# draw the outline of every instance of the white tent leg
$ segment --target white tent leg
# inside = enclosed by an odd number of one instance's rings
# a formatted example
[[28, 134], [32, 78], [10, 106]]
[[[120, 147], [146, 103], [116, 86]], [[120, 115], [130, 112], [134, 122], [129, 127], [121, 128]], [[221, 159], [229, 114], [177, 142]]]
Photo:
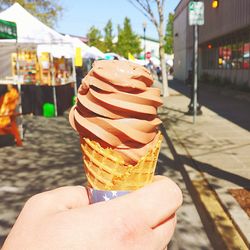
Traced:
[[20, 79], [20, 75], [19, 60], [19, 50], [18, 45], [16, 40], [16, 55], [17, 53], [16, 62], [17, 78], [17, 84], [19, 95], [19, 100], [18, 111], [20, 114], [20, 118], [18, 124], [21, 140], [25, 139], [24, 138], [23, 124], [22, 107], [22, 95]]
[[53, 97], [55, 109], [55, 116], [57, 117], [58, 116], [57, 107], [57, 103], [56, 92], [55, 85], [53, 85]]

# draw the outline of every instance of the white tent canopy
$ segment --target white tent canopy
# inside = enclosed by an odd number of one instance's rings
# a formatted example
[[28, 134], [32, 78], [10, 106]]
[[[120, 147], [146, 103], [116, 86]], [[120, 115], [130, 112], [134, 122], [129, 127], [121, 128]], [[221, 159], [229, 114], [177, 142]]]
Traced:
[[89, 46], [83, 42], [78, 38], [67, 35], [65, 35], [65, 39], [71, 44], [72, 44], [74, 51], [73, 51], [75, 54], [75, 49], [77, 48], [81, 48], [82, 56], [84, 58], [94, 58], [92, 59], [104, 58], [104, 53], [99, 50], [95, 47], [91, 47]]
[[[38, 50], [38, 53], [41, 53], [42, 51], [51, 52], [54, 57], [60, 57], [73, 58], [75, 53], [75, 48], [81, 48], [83, 58], [94, 58], [92, 59], [104, 58], [104, 53], [99, 50], [95, 47], [90, 47], [84, 43], [78, 38], [72, 37], [68, 35], [64, 36], [44, 24], [35, 17], [33, 16], [27, 11], [26, 11], [20, 4], [16, 3], [4, 11], [0, 13], [0, 18], [5, 20], [15, 22], [17, 26], [17, 42], [19, 46], [37, 45], [42, 44]], [[15, 47], [16, 40], [7, 40], [3, 39], [5, 40], [0, 40], [0, 44], [10, 44], [12, 43]]]
[[37, 50], [38, 57], [42, 52], [47, 52], [51, 53], [53, 57], [59, 58], [61, 57], [70, 58], [74, 58], [75, 54], [76, 48], [81, 48], [82, 59], [83, 58], [91, 58], [93, 59], [104, 58], [104, 54], [101, 51], [94, 47], [90, 47], [79, 39], [79, 38], [68, 36], [70, 35], [65, 35], [65, 38], [67, 42], [67, 44], [44, 44], [38, 45]]
[[63, 44], [59, 45], [55, 44], [41, 44], [37, 45], [37, 54], [39, 58], [43, 52], [46, 52], [50, 53], [53, 57], [58, 58], [64, 57], [67, 58], [72, 58], [72, 46], [69, 44]]
[[[36, 44], [40, 44], [65, 43], [65, 37], [41, 22], [27, 11], [23, 7], [17, 3], [16, 3], [4, 11], [0, 13], [0, 18], [5, 20], [15, 22], [17, 26], [17, 40], [18, 44], [27, 43]], [[3, 42], [9, 43], [9, 41], [16, 42], [15, 40], [0, 40]]]
[[[8, 45], [8, 46], [12, 45], [13, 53], [17, 47], [15, 46], [27, 48], [30, 46], [35, 46], [39, 44], [63, 44], [67, 43], [67, 42], [64, 36], [47, 26], [40, 21], [23, 8], [22, 6], [16, 3], [4, 11], [0, 13], [0, 19], [3, 19], [7, 21], [11, 21], [16, 23], [17, 27], [17, 40], [0, 40], [0, 52], [5, 50], [4, 46]], [[53, 86], [53, 94], [55, 106], [55, 111], [56, 115], [57, 115], [55, 86]], [[6, 58], [9, 58], [9, 54], [5, 53], [5, 57], [0, 57], [0, 62]], [[21, 91], [20, 82], [20, 78], [18, 81], [19, 91]], [[4, 76], [8, 74], [8, 72], [3, 72], [2, 75]], [[11, 61], [9, 59], [9, 65], [11, 65]]]
[[84, 56], [91, 58], [97, 59], [99, 58], [103, 58], [103, 59], [105, 58], [105, 54], [97, 48], [93, 46], [91, 46], [90, 49], [90, 51], [86, 53], [86, 55]]

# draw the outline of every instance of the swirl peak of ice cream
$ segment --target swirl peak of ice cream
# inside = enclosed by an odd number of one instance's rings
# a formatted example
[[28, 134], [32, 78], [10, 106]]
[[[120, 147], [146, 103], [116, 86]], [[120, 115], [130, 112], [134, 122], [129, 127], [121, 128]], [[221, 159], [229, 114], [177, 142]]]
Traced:
[[103, 147], [109, 147], [113, 149], [121, 155], [127, 164], [134, 164], [157, 142], [158, 126], [161, 122], [157, 115], [157, 109], [162, 103], [160, 96], [160, 90], [157, 88], [152, 88], [153, 79], [148, 70], [142, 66], [131, 62], [115, 60], [111, 61], [106, 60], [94, 61], [93, 67], [82, 81], [82, 83], [78, 90], [77, 100], [76, 105], [72, 107], [69, 118], [72, 127], [83, 137], [96, 141]]

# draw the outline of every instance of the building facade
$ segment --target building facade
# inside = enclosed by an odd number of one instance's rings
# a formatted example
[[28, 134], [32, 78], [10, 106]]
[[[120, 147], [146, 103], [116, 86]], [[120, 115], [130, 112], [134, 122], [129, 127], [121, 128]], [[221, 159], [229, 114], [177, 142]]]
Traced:
[[[219, 81], [230, 84], [235, 84], [250, 88], [250, 4], [250, 0], [219, 0], [219, 6], [216, 8], [212, 8], [212, 0], [203, 0], [205, 9], [204, 17], [206, 22], [203, 26], [199, 26], [199, 77], [201, 78]], [[193, 26], [188, 26], [188, 6], [189, 0], [181, 0], [175, 10], [174, 29], [174, 52], [175, 56], [174, 63], [174, 67], [175, 77], [180, 80], [186, 80], [188, 76], [188, 71], [193, 69]]]
[[144, 56], [144, 47], [145, 49], [145, 53], [150, 52], [152, 57], [160, 58], [159, 57], [159, 42], [158, 40], [146, 37], [145, 36], [145, 40], [143, 36], [140, 36], [141, 48], [143, 52], [142, 53]]

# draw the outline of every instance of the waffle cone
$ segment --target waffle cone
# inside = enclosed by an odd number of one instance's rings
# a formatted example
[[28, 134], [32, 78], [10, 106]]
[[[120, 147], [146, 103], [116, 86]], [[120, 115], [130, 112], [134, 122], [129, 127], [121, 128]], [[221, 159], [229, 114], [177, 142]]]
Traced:
[[151, 182], [153, 178], [157, 162], [162, 140], [162, 136], [159, 131], [158, 140], [153, 148], [148, 151], [137, 163], [136, 165], [127, 165], [119, 154], [112, 149], [108, 148], [102, 148], [99, 143], [93, 141], [86, 138], [83, 138], [81, 145], [83, 155], [84, 169], [90, 186], [95, 189], [102, 190], [134, 190], [139, 188]]

